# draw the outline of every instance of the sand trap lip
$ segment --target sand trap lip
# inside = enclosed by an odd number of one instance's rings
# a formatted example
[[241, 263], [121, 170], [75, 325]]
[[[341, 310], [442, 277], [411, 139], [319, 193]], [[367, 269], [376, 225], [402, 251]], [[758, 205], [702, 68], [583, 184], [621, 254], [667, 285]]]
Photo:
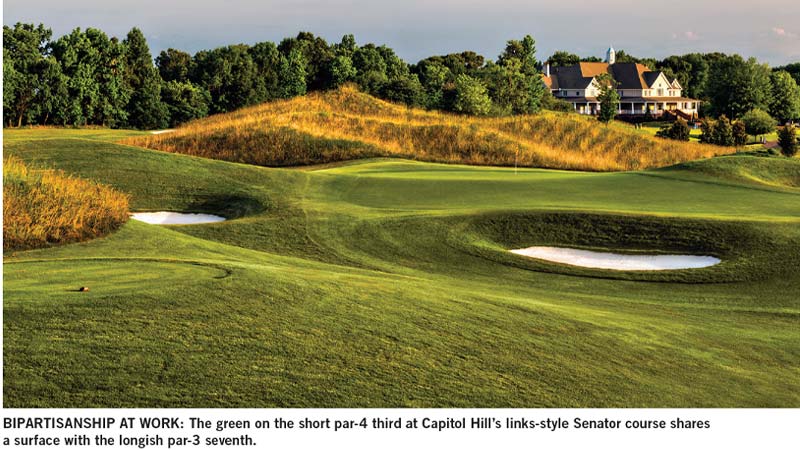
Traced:
[[721, 263], [720, 259], [709, 256], [681, 255], [640, 255], [609, 253], [558, 247], [552, 247], [534, 246], [529, 248], [510, 250], [512, 253], [533, 258], [576, 266], [603, 269], [633, 271], [672, 270], [709, 267]]
[[166, 225], [179, 225], [196, 224], [220, 222], [227, 220], [223, 217], [214, 215], [206, 214], [185, 213], [164, 211], [156, 212], [144, 212], [131, 214], [132, 219], [151, 224]]
[[149, 132], [152, 134], [156, 135], [166, 133], [174, 132], [176, 130], [172, 129], [165, 129], [163, 130], [156, 130]]

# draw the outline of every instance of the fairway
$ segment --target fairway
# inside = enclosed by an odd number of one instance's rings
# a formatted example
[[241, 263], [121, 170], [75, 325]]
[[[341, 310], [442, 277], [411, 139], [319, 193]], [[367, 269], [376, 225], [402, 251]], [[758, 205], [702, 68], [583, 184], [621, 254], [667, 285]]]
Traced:
[[[269, 168], [144, 149], [118, 142], [144, 132], [64, 129], [5, 130], [4, 151], [33, 166], [53, 168], [107, 184], [130, 195], [131, 211], [176, 211], [224, 216], [227, 221], [193, 225], [158, 226], [131, 220], [112, 235], [82, 243], [4, 254], [4, 407], [800, 407], [800, 159], [733, 154], [655, 170], [607, 173], [438, 164], [383, 157], [301, 168]], [[507, 250], [533, 246], [560, 246], [597, 251], [714, 256], [722, 263], [702, 269], [632, 272], [574, 267], [515, 255]]]

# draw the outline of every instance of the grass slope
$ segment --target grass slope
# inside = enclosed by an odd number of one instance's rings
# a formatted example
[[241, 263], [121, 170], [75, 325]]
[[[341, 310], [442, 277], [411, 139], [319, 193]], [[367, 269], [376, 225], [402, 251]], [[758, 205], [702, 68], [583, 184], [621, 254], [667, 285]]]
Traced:
[[113, 232], [128, 220], [128, 199], [126, 195], [94, 182], [66, 176], [59, 172], [29, 168], [16, 157], [8, 157], [3, 160], [3, 250], [20, 250], [92, 239]]
[[[394, 160], [368, 160], [314, 170], [271, 169], [171, 154], [111, 143], [115, 136], [64, 136], [60, 130], [7, 131], [5, 152], [108, 184], [130, 193], [132, 209], [172, 209], [226, 213], [237, 219], [209, 225], [158, 227], [131, 221], [116, 234], [89, 242], [21, 253], [4, 257], [4, 406], [208, 406], [389, 407], [398, 406], [529, 407], [800, 406], [800, 297], [800, 191], [784, 176], [767, 179], [765, 173], [792, 172], [794, 161], [775, 157], [764, 171], [747, 157], [718, 158], [665, 170], [623, 173], [591, 173], [444, 165]], [[539, 243], [587, 247], [695, 251], [719, 255], [725, 262], [707, 270], [631, 274], [547, 264], [505, 253], [507, 247]], [[763, 174], [757, 181], [717, 175], [741, 170]], [[80, 284], [92, 287], [90, 293], [73, 292]]]
[[659, 139], [620, 123], [602, 126], [593, 118], [572, 114], [545, 112], [535, 115], [498, 118], [477, 118], [413, 109], [378, 100], [351, 87], [345, 87], [335, 91], [315, 93], [289, 100], [268, 103], [194, 121], [170, 133], [129, 138], [126, 143], [172, 152], [265, 166], [290, 166], [327, 163], [369, 157], [390, 156], [436, 162], [462, 163], [476, 165], [513, 166], [604, 171], [632, 170], [666, 166], [681, 162], [734, 152], [731, 148]]

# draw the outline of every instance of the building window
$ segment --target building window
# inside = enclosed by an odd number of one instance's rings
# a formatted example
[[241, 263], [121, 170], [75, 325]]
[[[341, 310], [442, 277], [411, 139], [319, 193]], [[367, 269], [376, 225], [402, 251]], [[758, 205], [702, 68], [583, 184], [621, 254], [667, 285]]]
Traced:
[[580, 92], [578, 91], [576, 91], [575, 94], [576, 96], [580, 96]]

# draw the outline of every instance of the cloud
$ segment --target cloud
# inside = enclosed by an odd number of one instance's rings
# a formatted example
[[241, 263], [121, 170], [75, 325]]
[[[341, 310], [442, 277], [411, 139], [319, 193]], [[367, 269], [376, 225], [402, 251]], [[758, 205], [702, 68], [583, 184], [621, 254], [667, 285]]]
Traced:
[[679, 34], [675, 33], [672, 33], [672, 39], [675, 40], [679, 39], [691, 41], [695, 41], [700, 39], [700, 35], [697, 33], [693, 31], [683, 31], [685, 32]]
[[782, 27], [773, 27], [772, 29], [772, 33], [776, 36], [780, 38], [794, 38], [798, 37], [798, 35], [794, 33], [788, 31], [784, 28]]

